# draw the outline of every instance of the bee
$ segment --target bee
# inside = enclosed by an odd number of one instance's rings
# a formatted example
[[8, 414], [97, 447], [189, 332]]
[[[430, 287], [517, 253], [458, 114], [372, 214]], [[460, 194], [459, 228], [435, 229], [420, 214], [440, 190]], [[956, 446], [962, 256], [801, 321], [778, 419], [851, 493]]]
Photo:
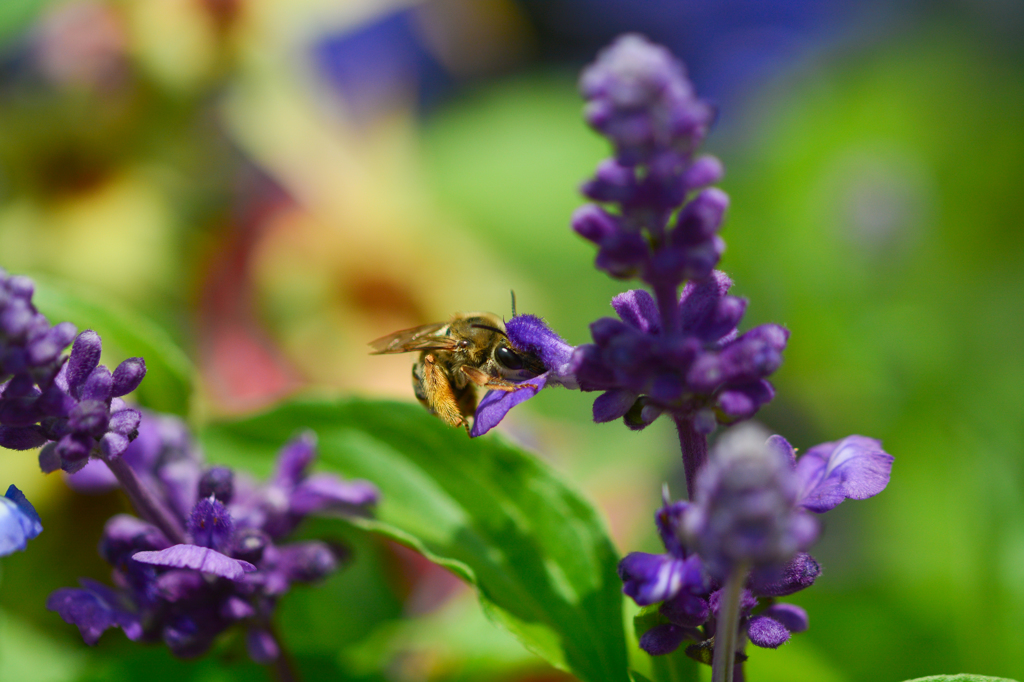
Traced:
[[396, 332], [370, 342], [373, 354], [390, 354], [420, 351], [420, 356], [412, 369], [412, 382], [415, 396], [429, 411], [451, 426], [464, 426], [469, 433], [468, 420], [474, 416], [477, 405], [476, 386], [507, 392], [535, 386], [523, 382], [544, 372], [545, 368], [538, 357], [513, 346], [506, 334], [503, 321], [491, 312], [456, 313], [449, 321], [425, 325]]

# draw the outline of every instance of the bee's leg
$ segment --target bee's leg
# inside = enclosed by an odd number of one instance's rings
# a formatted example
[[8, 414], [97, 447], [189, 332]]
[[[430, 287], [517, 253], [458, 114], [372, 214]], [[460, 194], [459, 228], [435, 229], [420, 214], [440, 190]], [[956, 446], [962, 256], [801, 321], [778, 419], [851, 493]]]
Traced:
[[458, 426], [463, 425], [465, 421], [461, 412], [450, 382], [447, 376], [437, 364], [433, 355], [428, 353], [423, 355], [422, 387], [429, 409], [436, 415], [451, 426]]
[[515, 383], [499, 377], [494, 377], [476, 368], [467, 366], [462, 366], [461, 371], [475, 384], [488, 389], [505, 391], [509, 392], [525, 388], [532, 388], [536, 389], [537, 385], [526, 383]]
[[454, 388], [454, 393], [460, 412], [464, 419], [463, 423], [466, 428], [468, 434], [470, 431], [469, 419], [475, 415], [477, 404], [477, 393], [475, 387], [472, 383], [467, 383], [463, 388]]

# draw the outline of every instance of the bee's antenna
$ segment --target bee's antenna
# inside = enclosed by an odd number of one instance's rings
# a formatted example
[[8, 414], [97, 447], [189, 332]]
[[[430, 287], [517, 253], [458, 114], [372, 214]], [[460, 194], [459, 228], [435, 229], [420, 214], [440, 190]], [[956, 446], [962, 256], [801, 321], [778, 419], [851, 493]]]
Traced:
[[510, 290], [511, 297], [512, 311], [512, 317], [516, 317], [516, 298], [514, 290]]

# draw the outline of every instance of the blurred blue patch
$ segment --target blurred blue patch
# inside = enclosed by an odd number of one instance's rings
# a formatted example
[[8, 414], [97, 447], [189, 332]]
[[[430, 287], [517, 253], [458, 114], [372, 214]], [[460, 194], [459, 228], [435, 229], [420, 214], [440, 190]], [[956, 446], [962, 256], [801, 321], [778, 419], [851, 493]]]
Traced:
[[341, 95], [357, 120], [366, 122], [377, 113], [404, 101], [413, 100], [421, 110], [430, 108], [452, 87], [453, 81], [442, 66], [425, 48], [415, 29], [414, 9], [406, 9], [382, 17], [375, 21], [359, 26], [348, 32], [324, 35], [311, 46], [311, 54], [316, 70], [332, 88]]

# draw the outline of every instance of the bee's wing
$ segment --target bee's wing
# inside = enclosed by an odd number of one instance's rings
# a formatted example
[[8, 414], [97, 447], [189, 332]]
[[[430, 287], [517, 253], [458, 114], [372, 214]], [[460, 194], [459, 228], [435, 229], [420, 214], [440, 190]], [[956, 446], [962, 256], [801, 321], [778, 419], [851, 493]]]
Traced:
[[398, 331], [370, 342], [372, 350], [371, 354], [391, 354], [427, 350], [452, 350], [455, 346], [455, 340], [448, 336], [437, 333], [449, 326], [449, 322], [440, 322]]

